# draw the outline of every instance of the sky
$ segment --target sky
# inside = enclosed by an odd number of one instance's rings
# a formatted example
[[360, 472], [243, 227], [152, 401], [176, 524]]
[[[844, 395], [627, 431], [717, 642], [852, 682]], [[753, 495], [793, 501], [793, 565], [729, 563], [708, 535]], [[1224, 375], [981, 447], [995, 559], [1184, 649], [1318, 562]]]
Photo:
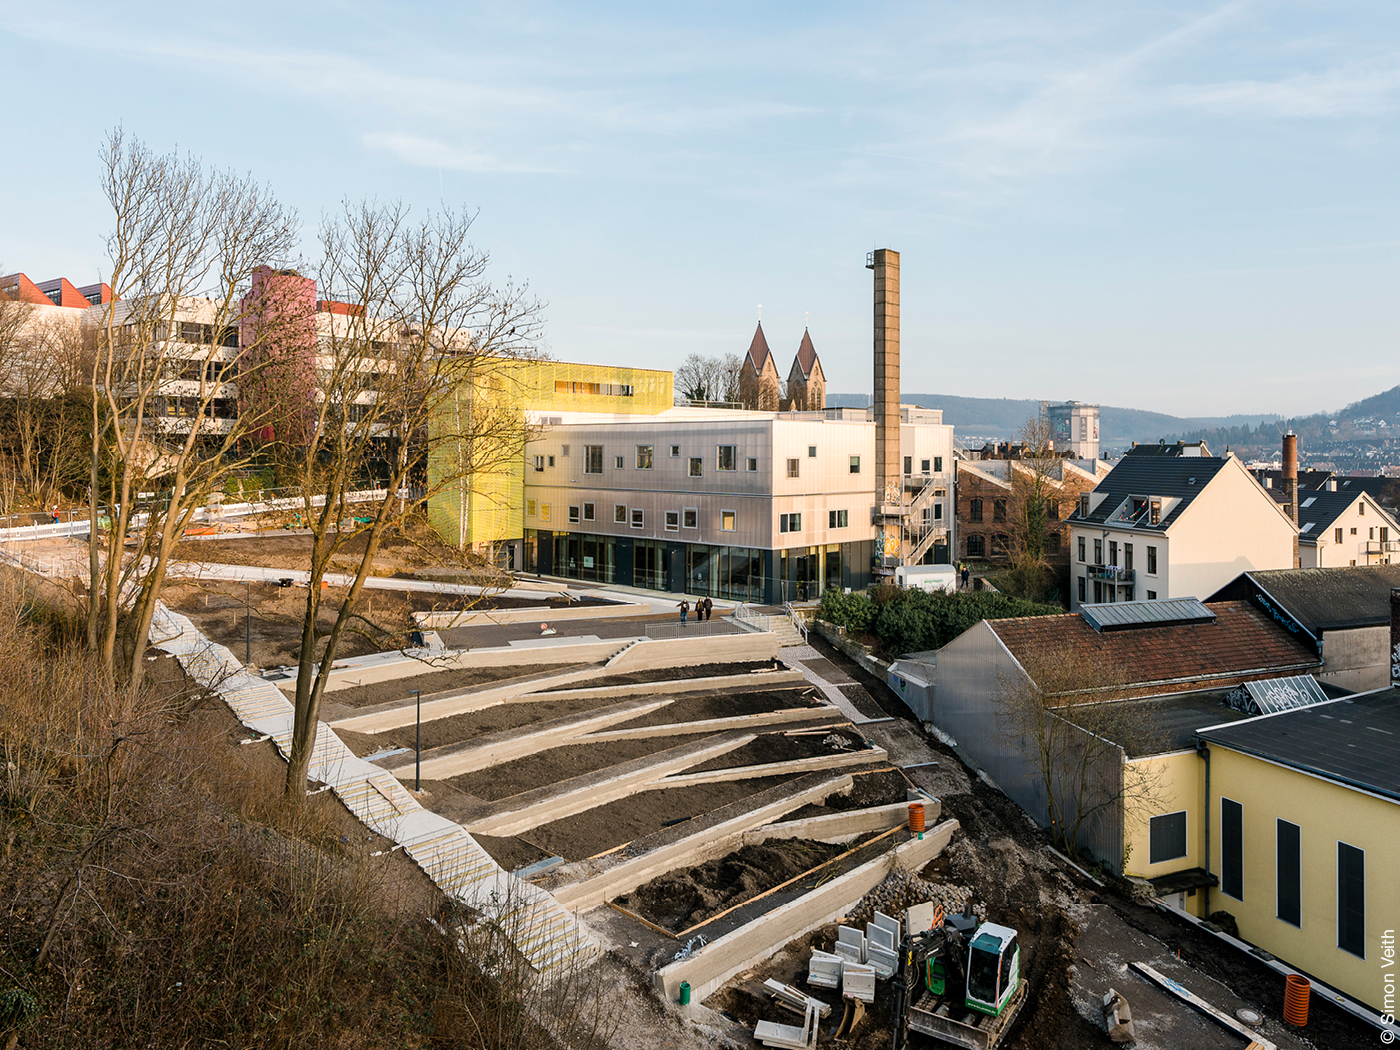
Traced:
[[807, 324], [834, 393], [871, 390], [871, 279], [864, 257], [875, 246], [901, 251], [903, 390], [989, 397], [1072, 399], [1191, 415], [1328, 411], [1400, 383], [1400, 135], [1400, 4], [1381, 2], [818, 3], [592, 4], [365, 3], [113, 4], [0, 1], [0, 88], [9, 102], [0, 168], [0, 271], [89, 283], [103, 274], [110, 209], [100, 192], [97, 154], [105, 135], [118, 124], [160, 152], [175, 148], [262, 179], [303, 218], [305, 262], [315, 262], [317, 222], [347, 199], [399, 199], [421, 214], [445, 204], [477, 210], [476, 245], [491, 252], [493, 276], [526, 281], [546, 305], [546, 349], [558, 359], [675, 368], [690, 354], [744, 353], [759, 318], [785, 375]]

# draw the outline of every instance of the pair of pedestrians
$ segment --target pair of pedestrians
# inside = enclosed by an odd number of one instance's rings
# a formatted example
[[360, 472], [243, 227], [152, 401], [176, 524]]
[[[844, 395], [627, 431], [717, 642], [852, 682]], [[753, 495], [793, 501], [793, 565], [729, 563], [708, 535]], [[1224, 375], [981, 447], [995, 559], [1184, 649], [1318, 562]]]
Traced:
[[[713, 604], [708, 597], [703, 597], [696, 604], [697, 621], [708, 621], [712, 613]], [[683, 626], [687, 623], [687, 619], [690, 608], [690, 602], [686, 599], [682, 599], [678, 604], [680, 615], [680, 622]]]

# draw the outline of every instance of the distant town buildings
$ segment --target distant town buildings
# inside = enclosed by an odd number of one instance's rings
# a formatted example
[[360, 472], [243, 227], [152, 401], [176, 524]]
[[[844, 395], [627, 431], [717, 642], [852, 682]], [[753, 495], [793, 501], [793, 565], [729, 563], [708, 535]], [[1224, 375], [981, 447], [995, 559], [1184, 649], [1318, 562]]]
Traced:
[[1086, 404], [1074, 401], [1058, 404], [1042, 401], [1041, 406], [1042, 418], [1049, 424], [1056, 450], [1082, 460], [1098, 459], [1100, 453], [1099, 406]]

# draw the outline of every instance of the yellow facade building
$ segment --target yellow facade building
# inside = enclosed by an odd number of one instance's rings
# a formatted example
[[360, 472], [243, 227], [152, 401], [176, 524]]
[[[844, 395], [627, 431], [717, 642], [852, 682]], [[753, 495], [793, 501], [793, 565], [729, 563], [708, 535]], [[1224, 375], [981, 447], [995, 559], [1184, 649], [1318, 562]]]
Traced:
[[[525, 428], [547, 426], [555, 413], [596, 413], [602, 416], [654, 415], [673, 406], [673, 377], [671, 371], [543, 360], [497, 360], [473, 363], [439, 425], [448, 433], [482, 436], [475, 453], [470, 450], [471, 441], [435, 443], [429, 466], [428, 521], [444, 540], [460, 548], [500, 554], [524, 536]], [[515, 565], [508, 552], [507, 564]]]

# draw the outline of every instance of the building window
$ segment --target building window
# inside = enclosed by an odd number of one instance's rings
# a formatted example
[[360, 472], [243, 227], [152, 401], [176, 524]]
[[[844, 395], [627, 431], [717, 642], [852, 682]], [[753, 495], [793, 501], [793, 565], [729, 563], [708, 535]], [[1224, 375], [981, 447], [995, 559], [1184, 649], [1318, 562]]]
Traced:
[[1006, 509], [1007, 505], [1005, 499], [994, 499], [993, 520], [997, 522], [1002, 522], [1006, 521]]
[[1146, 547], [1147, 559], [1147, 571], [1149, 575], [1156, 575], [1158, 571], [1158, 555], [1156, 546], [1150, 545]]
[[985, 557], [985, 538], [981, 535], [969, 535], [966, 539], [966, 553], [967, 557], [980, 559]]
[[808, 458], [816, 458], [817, 454], [817, 445], [809, 445], [807, 453]]
[[921, 459], [921, 473], [927, 476], [930, 472], [930, 459]]
[[631, 509], [631, 527], [639, 529], [644, 528], [644, 513], [642, 509], [636, 508]]
[[583, 519], [586, 521], [595, 521], [595, 503], [588, 502], [583, 504]]
[[903, 472], [905, 475], [909, 475], [913, 473], [912, 468], [912, 456], [905, 456], [903, 459]]
[[943, 458], [937, 455], [934, 459], [934, 473], [943, 473]]
[[860, 474], [860, 456], [854, 455], [849, 457], [849, 473], [854, 474]]
[[624, 457], [620, 455], [615, 456], [615, 469], [623, 469], [624, 465]]
[[799, 477], [800, 460], [796, 458], [789, 458], [787, 461], [787, 478], [795, 478]]
[[1364, 516], [1365, 512], [1365, 504], [1365, 502], [1358, 503], [1358, 516]]
[[801, 531], [801, 513], [780, 514], [780, 533], [798, 532]]
[[603, 447], [599, 445], [586, 445], [585, 450], [585, 461], [584, 474], [603, 474]]
[[578, 523], [580, 520], [580, 508], [576, 505], [570, 505], [568, 508], [568, 519], [569, 523]]
[[1103, 541], [1100, 537], [1093, 540], [1093, 564], [1098, 565], [1104, 564], [1103, 557]]
[[1057, 532], [1050, 532], [1045, 537], [1046, 549], [1048, 553], [1056, 554], [1060, 551], [1061, 543], [1061, 535]]
[[1355, 536], [1357, 535], [1357, 529], [1353, 527], [1353, 528], [1350, 529], [1350, 535]]
[[653, 445], [638, 445], [636, 448], [636, 468], [642, 470], [650, 470], [653, 466]]
[[829, 522], [828, 527], [832, 529], [848, 527], [848, 510], [831, 510], [828, 512]]
[[552, 469], [555, 465], [555, 458], [552, 454], [547, 457], [547, 465]]
[[944, 506], [940, 503], [938, 503], [933, 505], [933, 516], [935, 520], [941, 520], [943, 517]]
[[1296, 927], [1301, 927], [1301, 899], [1300, 826], [1278, 818], [1276, 822], [1276, 862], [1277, 918]]
[[747, 472], [756, 472], [758, 469], [758, 459], [755, 457], [747, 457]]
[[703, 473], [703, 457], [691, 457], [689, 460], [689, 470], [688, 472], [690, 477], [701, 477]]
[[621, 524], [626, 524], [627, 520], [627, 509], [625, 505], [614, 505], [614, 523]]
[[1156, 600], [1158, 596], [1156, 591], [1152, 590], [1146, 590], [1146, 600]]
[[1341, 527], [1337, 527], [1334, 531], [1335, 542], [1339, 544], [1344, 543], [1344, 529]]
[[543, 455], [535, 455], [533, 458], [533, 468], [535, 472], [544, 472], [545, 458]]
[[1086, 581], [1084, 577], [1078, 577], [1078, 599], [1080, 603], [1084, 603], [1086, 599]]
[[675, 511], [666, 511], [664, 518], [664, 526], [666, 531], [679, 531], [680, 525], [679, 513]]
[[1150, 500], [1149, 523], [1154, 526], [1160, 524], [1161, 518], [1161, 500]]
[[1134, 567], [1134, 559], [1133, 544], [1130, 542], [1125, 542], [1124, 547], [1124, 555], [1123, 568], [1127, 571], [1131, 572]]
[[983, 521], [983, 501], [979, 498], [972, 498], [969, 504], [969, 520], [975, 522], [979, 522]]
[[1077, 549], [1078, 561], [1082, 563], [1086, 562], [1086, 544], [1085, 537], [1079, 536], [1077, 539]]
[[1222, 893], [1243, 902], [1243, 857], [1242, 806], [1239, 802], [1221, 797], [1221, 868], [1220, 885]]
[[680, 445], [670, 445], [670, 454], [671, 458], [680, 458]]
[[1339, 948], [1361, 958], [1365, 959], [1365, 892], [1364, 851], [1338, 840], [1337, 850], [1337, 943]]
[[719, 445], [717, 449], [717, 471], [735, 471], [737, 467], [736, 445]]
[[533, 499], [529, 499], [526, 504], [527, 516], [532, 517], [536, 517], [536, 501]]
[[1150, 818], [1149, 838], [1149, 864], [1156, 864], [1182, 858], [1187, 855], [1187, 814], [1185, 810], [1154, 817]]
[[1085, 518], [1089, 515], [1089, 498], [1088, 494], [1081, 494], [1079, 501], [1079, 513], [1080, 517]]
[[732, 510], [721, 510], [721, 531], [736, 531], [736, 512]]
[[548, 503], [541, 503], [539, 509], [539, 521], [548, 522], [551, 520], [551, 505]]
[[1060, 517], [1060, 503], [1056, 500], [1048, 500], [1045, 505], [1047, 519], [1053, 521], [1058, 521]]
[[688, 508], [683, 510], [683, 524], [686, 529], [694, 529], [698, 527], [698, 513], [696, 509], [692, 508]]
[[570, 444], [563, 444], [561, 447], [561, 451], [560, 453], [561, 457], [568, 457], [570, 454]]

